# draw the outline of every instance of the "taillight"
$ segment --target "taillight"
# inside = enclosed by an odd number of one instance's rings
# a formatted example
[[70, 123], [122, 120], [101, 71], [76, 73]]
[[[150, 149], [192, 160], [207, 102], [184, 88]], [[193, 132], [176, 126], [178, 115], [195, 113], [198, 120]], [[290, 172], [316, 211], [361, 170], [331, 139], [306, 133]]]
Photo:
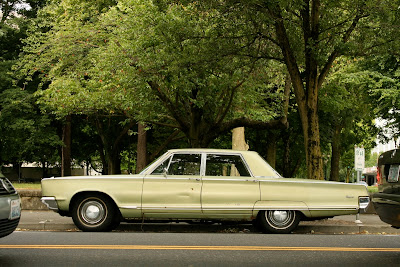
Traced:
[[377, 175], [376, 180], [377, 178], [377, 184], [380, 185], [382, 184], [381, 175], [380, 169], [378, 165], [377, 167]]

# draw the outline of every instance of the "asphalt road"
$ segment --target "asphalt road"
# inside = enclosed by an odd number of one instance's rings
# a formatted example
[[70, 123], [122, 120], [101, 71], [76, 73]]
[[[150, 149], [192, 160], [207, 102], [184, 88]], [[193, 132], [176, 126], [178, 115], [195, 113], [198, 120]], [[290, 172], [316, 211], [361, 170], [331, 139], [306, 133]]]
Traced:
[[400, 266], [400, 235], [290, 235], [234, 234], [180, 233], [122, 233], [118, 232], [108, 233], [57, 232], [15, 232], [9, 236], [0, 239], [0, 266], [142, 266], [295, 266]]

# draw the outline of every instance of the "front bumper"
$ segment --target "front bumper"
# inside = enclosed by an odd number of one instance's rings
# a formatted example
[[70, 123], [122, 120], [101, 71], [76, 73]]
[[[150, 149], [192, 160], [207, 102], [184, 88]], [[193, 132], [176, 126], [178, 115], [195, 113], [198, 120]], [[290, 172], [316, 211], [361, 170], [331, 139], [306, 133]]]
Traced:
[[400, 196], [395, 194], [394, 194], [375, 193], [373, 197], [373, 202], [375, 210], [379, 216], [382, 221], [387, 223], [391, 225], [396, 228], [400, 228]]
[[57, 212], [58, 212], [59, 208], [58, 207], [57, 201], [56, 201], [55, 197], [42, 197], [41, 200], [48, 208]]
[[0, 237], [6, 236], [12, 233], [16, 229], [18, 225], [20, 220], [21, 210], [21, 204], [19, 195], [17, 193], [9, 195], [1, 195], [0, 198]]

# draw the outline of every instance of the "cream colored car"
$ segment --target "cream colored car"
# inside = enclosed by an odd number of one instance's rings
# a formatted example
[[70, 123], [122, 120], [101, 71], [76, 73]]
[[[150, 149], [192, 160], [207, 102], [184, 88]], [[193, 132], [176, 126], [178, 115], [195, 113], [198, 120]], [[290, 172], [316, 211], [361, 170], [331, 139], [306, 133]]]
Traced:
[[208, 149], [178, 149], [169, 151], [137, 175], [115, 175], [51, 178], [42, 180], [42, 200], [50, 208], [66, 216], [72, 216], [74, 222], [78, 228], [84, 231], [109, 231], [117, 227], [121, 221], [129, 221], [133, 219], [197, 220], [218, 221], [224, 220], [241, 221], [252, 221], [266, 233], [290, 233], [303, 220], [330, 217], [337, 215], [355, 214], [369, 205], [368, 193], [364, 185], [300, 179], [282, 178], [257, 152]]

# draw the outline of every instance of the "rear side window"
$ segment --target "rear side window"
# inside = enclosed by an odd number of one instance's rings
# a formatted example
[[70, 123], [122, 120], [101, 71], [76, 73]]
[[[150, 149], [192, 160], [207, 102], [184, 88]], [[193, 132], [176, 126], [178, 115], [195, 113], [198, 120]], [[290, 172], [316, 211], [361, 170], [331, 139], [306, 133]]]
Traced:
[[250, 177], [250, 174], [248, 170], [241, 157], [237, 155], [228, 155], [208, 154], [206, 160], [206, 169], [205, 176], [239, 176]]

